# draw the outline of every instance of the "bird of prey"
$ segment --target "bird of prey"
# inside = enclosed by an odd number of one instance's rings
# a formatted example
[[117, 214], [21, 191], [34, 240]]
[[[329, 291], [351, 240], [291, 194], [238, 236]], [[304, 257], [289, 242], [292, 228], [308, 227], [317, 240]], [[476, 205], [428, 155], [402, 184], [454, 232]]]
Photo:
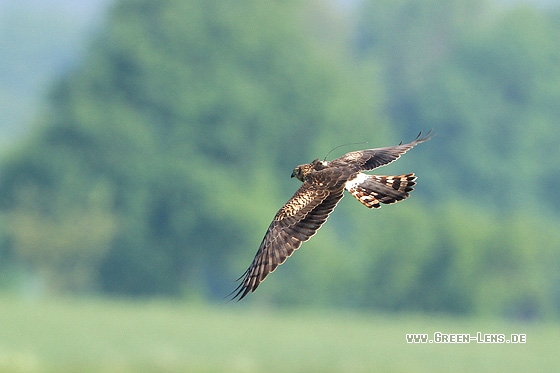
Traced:
[[431, 131], [422, 137], [422, 132], [412, 142], [395, 146], [355, 151], [346, 154], [330, 161], [316, 159], [310, 163], [297, 166], [293, 171], [291, 177], [295, 177], [303, 183], [292, 197], [278, 212], [270, 225], [250, 266], [238, 280], [240, 284], [230, 295], [234, 294], [232, 299], [242, 300], [249, 292], [254, 292], [262, 281], [291, 255], [305, 241], [312, 237], [323, 224], [343, 196], [345, 189], [368, 208], [378, 208], [383, 204], [392, 204], [407, 198], [415, 185], [416, 177], [414, 173], [391, 176], [372, 175], [363, 173], [391, 163], [416, 145], [430, 139]]

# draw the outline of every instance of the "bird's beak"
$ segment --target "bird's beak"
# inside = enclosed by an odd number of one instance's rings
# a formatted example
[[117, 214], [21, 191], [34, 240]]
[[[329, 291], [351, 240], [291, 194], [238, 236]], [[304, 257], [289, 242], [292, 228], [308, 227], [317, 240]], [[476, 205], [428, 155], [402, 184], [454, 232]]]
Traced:
[[294, 170], [291, 175], [291, 178], [294, 178], [296, 175], [295, 170]]

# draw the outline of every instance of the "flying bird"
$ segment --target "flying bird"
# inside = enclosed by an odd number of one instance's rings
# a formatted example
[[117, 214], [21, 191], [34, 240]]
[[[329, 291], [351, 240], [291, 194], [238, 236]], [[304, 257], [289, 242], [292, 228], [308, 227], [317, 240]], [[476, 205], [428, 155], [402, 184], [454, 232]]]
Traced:
[[383, 204], [391, 204], [406, 199], [416, 183], [417, 176], [413, 173], [392, 176], [372, 175], [363, 173], [391, 163], [418, 144], [431, 139], [430, 130], [424, 137], [421, 132], [412, 142], [395, 146], [355, 151], [346, 154], [330, 161], [316, 159], [310, 163], [299, 165], [292, 171], [291, 178], [295, 177], [303, 183], [292, 197], [278, 212], [270, 225], [250, 266], [238, 280], [240, 284], [230, 295], [234, 294], [232, 299], [242, 300], [249, 292], [254, 292], [262, 281], [291, 255], [304, 242], [314, 235], [323, 224], [343, 196], [345, 189], [367, 208], [379, 208]]

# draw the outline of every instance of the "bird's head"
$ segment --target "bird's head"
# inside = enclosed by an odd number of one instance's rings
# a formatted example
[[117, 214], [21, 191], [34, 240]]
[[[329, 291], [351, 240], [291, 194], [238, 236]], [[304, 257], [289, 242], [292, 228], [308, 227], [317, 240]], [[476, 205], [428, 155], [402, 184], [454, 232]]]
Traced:
[[306, 176], [313, 171], [318, 171], [322, 169], [326, 166], [326, 162], [319, 161], [317, 158], [316, 160], [315, 160], [309, 164], [305, 164], [299, 165], [295, 167], [291, 175], [292, 178], [295, 177], [299, 180], [303, 182], [304, 181]]
[[296, 167], [294, 169], [291, 175], [291, 179], [295, 177], [299, 180], [303, 182], [304, 180], [305, 173], [304, 172], [305, 167], [310, 165], [305, 164], [303, 165], [299, 165]]

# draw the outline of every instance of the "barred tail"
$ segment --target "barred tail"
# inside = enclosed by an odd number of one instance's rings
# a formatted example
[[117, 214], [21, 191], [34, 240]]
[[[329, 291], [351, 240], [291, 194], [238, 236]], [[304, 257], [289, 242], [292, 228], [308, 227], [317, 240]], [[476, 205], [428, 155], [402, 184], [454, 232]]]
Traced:
[[354, 179], [347, 181], [346, 188], [356, 199], [369, 208], [377, 208], [381, 207], [381, 203], [386, 204], [391, 204], [406, 199], [416, 183], [417, 178], [413, 173], [393, 176], [371, 175], [360, 173]]

